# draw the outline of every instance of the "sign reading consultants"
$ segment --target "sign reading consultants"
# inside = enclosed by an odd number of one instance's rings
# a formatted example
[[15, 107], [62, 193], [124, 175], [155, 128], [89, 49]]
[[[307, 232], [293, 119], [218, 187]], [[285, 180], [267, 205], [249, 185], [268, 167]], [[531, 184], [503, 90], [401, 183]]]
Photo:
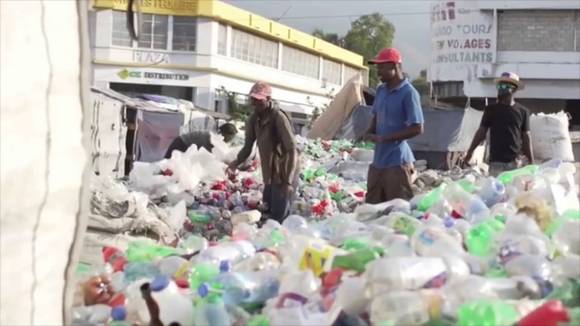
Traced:
[[459, 81], [467, 79], [472, 79], [477, 75], [477, 71], [494, 63], [496, 59], [496, 30], [494, 23], [493, 11], [480, 11], [476, 6], [477, 2], [473, 1], [438, 1], [432, 6], [431, 29], [431, 80], [447, 81], [452, 80]]

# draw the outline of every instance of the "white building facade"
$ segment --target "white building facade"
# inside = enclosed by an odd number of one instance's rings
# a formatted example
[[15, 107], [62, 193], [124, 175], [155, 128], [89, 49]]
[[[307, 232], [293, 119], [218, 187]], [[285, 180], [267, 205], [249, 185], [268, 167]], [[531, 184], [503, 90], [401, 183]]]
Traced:
[[471, 1], [440, 1], [433, 4], [432, 11], [432, 60], [428, 78], [433, 82], [434, 96], [440, 99], [453, 98], [469, 98], [474, 99], [495, 98], [497, 93], [493, 80], [503, 72], [508, 71], [518, 73], [526, 85], [525, 89], [518, 93], [518, 100], [534, 111], [556, 111], [566, 109], [573, 114], [580, 114], [578, 103], [580, 99], [580, 2], [573, 0], [546, 1], [542, 0], [520, 0], [494, 1], [475, 0]]
[[296, 119], [307, 118], [315, 107], [327, 104], [331, 95], [338, 91], [342, 85], [355, 75], [366, 72], [361, 56], [299, 31], [222, 2], [210, 0], [154, 0], [142, 1], [140, 19], [139, 41], [131, 41], [126, 25], [126, 0], [95, 0], [93, 10], [90, 14], [90, 30], [93, 61], [93, 85], [127, 93], [144, 93], [165, 95], [192, 101], [199, 108], [226, 113], [228, 101], [222, 90], [239, 94], [238, 100], [242, 101], [255, 81], [262, 79], [273, 87], [273, 98]]

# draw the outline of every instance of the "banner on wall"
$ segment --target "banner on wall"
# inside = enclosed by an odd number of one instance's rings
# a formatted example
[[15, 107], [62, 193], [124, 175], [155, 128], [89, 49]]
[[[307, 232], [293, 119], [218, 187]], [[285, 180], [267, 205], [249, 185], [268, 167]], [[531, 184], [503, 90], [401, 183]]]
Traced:
[[477, 76], [484, 75], [491, 70], [491, 66], [496, 60], [496, 30], [493, 11], [483, 11], [478, 9], [477, 1], [438, 1], [433, 4], [431, 10], [431, 59], [430, 79], [436, 81], [452, 81], [471, 80]]

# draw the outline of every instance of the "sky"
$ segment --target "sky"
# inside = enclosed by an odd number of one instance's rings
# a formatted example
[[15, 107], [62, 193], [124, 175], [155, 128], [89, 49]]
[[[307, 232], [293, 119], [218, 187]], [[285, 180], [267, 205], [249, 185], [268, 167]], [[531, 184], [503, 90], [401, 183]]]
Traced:
[[230, 4], [272, 19], [282, 17], [279, 22], [310, 34], [315, 28], [321, 28], [326, 32], [337, 33], [342, 36], [350, 29], [351, 22], [355, 20], [362, 15], [377, 12], [381, 13], [394, 25], [396, 30], [393, 45], [402, 52], [404, 69], [411, 77], [417, 77], [422, 69], [427, 69], [430, 61], [430, 0], [378, 0], [372, 1], [338, 0], [228, 0]]

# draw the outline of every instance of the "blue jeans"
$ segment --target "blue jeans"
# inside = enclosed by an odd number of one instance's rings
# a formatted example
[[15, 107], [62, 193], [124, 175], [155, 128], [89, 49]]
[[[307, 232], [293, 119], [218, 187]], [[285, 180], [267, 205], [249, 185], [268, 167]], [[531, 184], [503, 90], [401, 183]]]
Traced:
[[282, 191], [282, 184], [266, 184], [264, 188], [263, 195], [263, 200], [268, 206], [268, 210], [266, 213], [270, 215], [270, 218], [282, 223], [285, 218], [290, 214], [293, 198], [287, 194]]

